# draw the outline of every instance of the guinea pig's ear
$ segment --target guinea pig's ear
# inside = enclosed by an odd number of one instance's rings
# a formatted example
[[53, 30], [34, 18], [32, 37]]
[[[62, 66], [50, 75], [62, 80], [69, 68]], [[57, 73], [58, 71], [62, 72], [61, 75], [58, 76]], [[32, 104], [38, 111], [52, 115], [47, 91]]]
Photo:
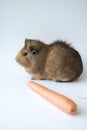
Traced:
[[33, 56], [34, 55], [40, 54], [39, 53], [39, 51], [35, 49], [32, 51]]
[[32, 54], [35, 55], [39, 53], [39, 49], [37, 48], [32, 47], [34, 46], [30, 46], [29, 49]]

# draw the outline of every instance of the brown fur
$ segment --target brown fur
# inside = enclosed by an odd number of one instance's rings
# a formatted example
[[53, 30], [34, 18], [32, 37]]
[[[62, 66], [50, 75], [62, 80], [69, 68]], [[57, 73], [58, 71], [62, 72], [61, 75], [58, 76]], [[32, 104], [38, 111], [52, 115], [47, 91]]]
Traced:
[[58, 81], [72, 81], [78, 78], [81, 74], [83, 70], [83, 66], [82, 62], [81, 57], [77, 51], [70, 46], [70, 45], [63, 41], [56, 41], [51, 44], [48, 45], [38, 40], [25, 39], [25, 44], [24, 46], [17, 55], [16, 57], [16, 61], [25, 68], [26, 71], [32, 74], [34, 79], [48, 79]]

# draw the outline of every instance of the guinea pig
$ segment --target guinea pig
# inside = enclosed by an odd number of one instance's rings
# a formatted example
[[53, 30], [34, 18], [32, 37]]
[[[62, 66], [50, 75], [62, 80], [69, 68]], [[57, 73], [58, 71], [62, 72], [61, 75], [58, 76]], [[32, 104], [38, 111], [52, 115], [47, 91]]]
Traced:
[[36, 79], [40, 80], [42, 79], [47, 80], [62, 81], [66, 82], [68, 81], [72, 81], [78, 78], [81, 74], [83, 70], [83, 65], [81, 57], [77, 50], [76, 50], [67, 43], [64, 41], [57, 40], [50, 44], [46, 44], [43, 42], [38, 40], [30, 39], [25, 39], [25, 43], [24, 47], [20, 50], [15, 59], [21, 66], [23, 66], [28, 73], [32, 74], [32, 79]]

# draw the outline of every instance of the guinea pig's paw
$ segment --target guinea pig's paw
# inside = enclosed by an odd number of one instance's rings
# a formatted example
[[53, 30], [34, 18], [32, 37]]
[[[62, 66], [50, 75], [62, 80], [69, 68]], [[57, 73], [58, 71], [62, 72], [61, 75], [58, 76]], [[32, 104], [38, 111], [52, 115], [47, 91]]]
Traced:
[[34, 77], [30, 78], [33, 80], [38, 80]]
[[35, 77], [37, 78], [33, 77], [32, 76], [32, 80], [46, 80], [46, 78], [42, 77]]

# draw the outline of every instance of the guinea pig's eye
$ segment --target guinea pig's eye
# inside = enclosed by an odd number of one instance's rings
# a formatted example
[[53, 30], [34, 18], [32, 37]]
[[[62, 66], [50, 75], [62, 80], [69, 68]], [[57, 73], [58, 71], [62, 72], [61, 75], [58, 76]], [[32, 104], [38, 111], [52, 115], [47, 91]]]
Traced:
[[26, 51], [22, 54], [25, 56], [29, 55], [28, 54]]

